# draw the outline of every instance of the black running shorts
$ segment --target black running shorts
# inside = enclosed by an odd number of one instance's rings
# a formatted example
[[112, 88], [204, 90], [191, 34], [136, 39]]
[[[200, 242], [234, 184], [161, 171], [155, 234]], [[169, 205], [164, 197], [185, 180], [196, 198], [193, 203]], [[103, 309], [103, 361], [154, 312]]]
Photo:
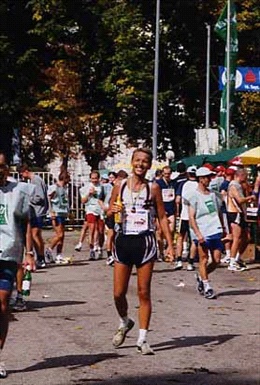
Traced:
[[121, 233], [117, 233], [115, 239], [115, 247], [114, 256], [116, 261], [129, 266], [134, 266], [139, 267], [147, 262], [152, 260], [156, 258], [157, 254], [157, 246], [155, 237], [154, 233], [150, 232], [149, 233], [137, 235], [125, 235]]
[[183, 235], [187, 234], [185, 233], [189, 234], [189, 221], [187, 220], [181, 219], [180, 226], [180, 233]]
[[240, 213], [228, 212], [227, 215], [229, 225], [231, 225], [233, 223], [241, 227], [242, 228], [246, 228], [247, 226], [247, 222], [246, 224], [245, 219], [243, 213]]

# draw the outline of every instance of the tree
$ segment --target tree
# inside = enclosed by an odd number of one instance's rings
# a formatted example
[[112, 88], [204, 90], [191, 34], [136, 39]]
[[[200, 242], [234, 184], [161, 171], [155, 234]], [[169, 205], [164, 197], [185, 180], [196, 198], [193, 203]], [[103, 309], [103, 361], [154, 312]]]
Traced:
[[[104, 39], [105, 25], [102, 13], [104, 9], [101, 2], [92, 7], [90, 3], [65, 3], [58, 0], [51, 1], [47, 0], [37, 1], [31, 0], [29, 4], [32, 10], [32, 17], [36, 22], [32, 33], [41, 37], [45, 42], [45, 52], [48, 52], [50, 58], [47, 63], [42, 63], [42, 71], [45, 85], [42, 90], [32, 89], [32, 93], [35, 97], [35, 105], [30, 107], [24, 123], [24, 139], [25, 148], [24, 155], [28, 154], [38, 165], [43, 159], [46, 163], [56, 154], [62, 155], [67, 159], [71, 154], [71, 149], [75, 151], [75, 146], [80, 145], [86, 157], [91, 166], [97, 168], [99, 162], [115, 152], [115, 137], [120, 130], [118, 128], [120, 124], [117, 114], [117, 103], [116, 96], [111, 94], [111, 88], [107, 79], [111, 65], [106, 66], [110, 60], [110, 44]], [[33, 128], [35, 134], [27, 140], [29, 131]], [[94, 28], [90, 31], [85, 20]], [[59, 140], [54, 140], [58, 136]]]
[[[136, 144], [142, 138], [150, 147], [152, 143], [153, 85], [156, 0], [87, 0], [75, 1], [53, 0], [3, 0], [0, 7], [0, 15], [5, 21], [1, 37], [0, 96], [0, 121], [2, 129], [11, 134], [13, 127], [22, 127], [24, 151], [23, 158], [43, 168], [57, 154], [63, 154], [64, 162], [80, 146], [84, 152], [87, 160], [94, 168], [102, 160], [116, 152], [117, 136], [126, 133], [130, 143]], [[161, 4], [158, 139], [159, 157], [164, 158], [166, 149], [173, 148], [178, 159], [194, 152], [194, 128], [203, 127], [205, 118], [206, 36], [205, 22], [214, 26], [225, 0], [202, 0], [164, 0]], [[259, 40], [257, 33], [257, 0], [238, 1], [239, 38], [240, 46], [239, 63], [243, 65], [257, 65], [259, 58], [257, 51]], [[239, 94], [238, 110], [232, 115], [238, 136], [248, 133], [251, 141], [256, 132], [255, 114], [257, 110], [258, 96]], [[224, 63], [224, 45], [212, 34], [212, 46], [211, 123], [218, 122], [220, 94], [217, 83], [217, 66]], [[19, 25], [14, 31], [12, 25]]]
[[31, 21], [30, 14], [26, 8], [26, 0], [21, 0], [17, 1], [3, 0], [0, 5], [1, 30], [0, 43], [0, 120], [1, 136], [0, 149], [6, 152], [10, 162], [12, 153], [11, 143], [14, 128], [19, 128], [20, 122], [24, 106], [29, 105], [28, 95], [27, 91], [30, 86], [36, 80], [37, 66], [37, 62], [34, 58], [34, 45], [37, 39], [33, 39], [27, 32], [31, 26]]

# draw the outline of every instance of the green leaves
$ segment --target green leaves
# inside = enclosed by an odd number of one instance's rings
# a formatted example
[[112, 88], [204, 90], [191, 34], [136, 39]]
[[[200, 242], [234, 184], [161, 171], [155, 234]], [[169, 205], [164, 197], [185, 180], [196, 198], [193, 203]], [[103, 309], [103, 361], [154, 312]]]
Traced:
[[[136, 143], [139, 138], [145, 140], [147, 145], [152, 145], [153, 91], [156, 0], [89, 0], [75, 1], [53, 0], [2, 0], [0, 6], [1, 27], [0, 44], [0, 125], [9, 132], [13, 126], [21, 128], [23, 139], [23, 156], [44, 167], [57, 153], [71, 156], [75, 148], [81, 148], [92, 166], [97, 167], [99, 162], [116, 151], [118, 132], [126, 134], [130, 142]], [[225, 0], [177, 0], [161, 0], [160, 35], [158, 142], [159, 156], [164, 157], [165, 150], [172, 146], [177, 158], [194, 152], [194, 128], [203, 127], [205, 118], [206, 23], [215, 25]], [[238, 3], [239, 55], [239, 65], [253, 65], [259, 63], [257, 26], [259, 22], [257, 0], [246, 0]], [[223, 43], [218, 41], [217, 36], [212, 36], [211, 65], [211, 123], [217, 122], [219, 109], [219, 96], [217, 80], [217, 66], [223, 63]], [[248, 127], [255, 127], [256, 100], [241, 94], [236, 98], [241, 99], [241, 108], [234, 116], [236, 127], [244, 133]]]

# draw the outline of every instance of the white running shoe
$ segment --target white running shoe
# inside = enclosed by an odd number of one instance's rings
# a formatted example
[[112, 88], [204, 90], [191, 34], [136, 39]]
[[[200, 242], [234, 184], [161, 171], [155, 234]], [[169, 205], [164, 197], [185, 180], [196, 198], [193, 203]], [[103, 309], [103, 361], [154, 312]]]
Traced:
[[189, 263], [188, 262], [186, 270], [189, 271], [194, 271], [195, 270], [195, 266], [193, 264]]
[[125, 340], [127, 334], [133, 327], [135, 323], [132, 319], [129, 319], [127, 325], [123, 327], [120, 327], [116, 332], [113, 338], [112, 342], [115, 348], [116, 348], [123, 344]]
[[74, 250], [75, 248], [75, 252], [76, 251], [80, 252], [82, 247], [82, 243], [80, 242], [75, 246]]
[[55, 259], [55, 263], [58, 264], [63, 264], [67, 263], [67, 261], [63, 256], [62, 254], [57, 254], [59, 255], [56, 255]]
[[230, 264], [230, 257], [229, 257], [225, 255], [222, 259], [221, 257], [221, 263], [224, 264]]
[[229, 264], [228, 269], [230, 271], [237, 271], [241, 272], [247, 269], [247, 267], [242, 266], [241, 267], [239, 263], [235, 262], [236, 263]]
[[204, 297], [207, 299], [216, 299], [216, 295], [213, 289], [211, 288], [210, 288], [204, 292]]
[[153, 350], [150, 346], [145, 340], [140, 346], [138, 344], [137, 347], [137, 352], [141, 353], [143, 355], [154, 355], [154, 351]]
[[181, 270], [183, 268], [183, 264], [182, 261], [176, 261], [174, 265], [173, 270]]
[[0, 362], [0, 378], [5, 378], [7, 377], [7, 373], [5, 364], [4, 362]]

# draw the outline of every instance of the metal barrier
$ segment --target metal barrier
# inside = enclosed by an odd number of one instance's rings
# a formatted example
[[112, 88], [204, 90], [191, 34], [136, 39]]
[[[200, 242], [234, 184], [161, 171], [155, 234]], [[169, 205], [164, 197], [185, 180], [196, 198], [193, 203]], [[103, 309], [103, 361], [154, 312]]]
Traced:
[[[84, 217], [85, 213], [84, 206], [81, 201], [79, 190], [84, 184], [80, 179], [75, 179], [72, 174], [70, 177], [70, 181], [68, 185], [69, 200], [70, 210], [66, 225], [71, 226], [81, 226], [84, 221]], [[47, 188], [54, 183], [56, 180], [53, 174], [49, 172], [34, 172], [34, 174], [40, 176], [44, 181], [47, 186]], [[15, 178], [15, 179], [19, 181], [19, 174], [16, 172], [10, 172], [11, 176]], [[46, 222], [46, 227], [50, 226], [50, 219], [47, 215]]]

